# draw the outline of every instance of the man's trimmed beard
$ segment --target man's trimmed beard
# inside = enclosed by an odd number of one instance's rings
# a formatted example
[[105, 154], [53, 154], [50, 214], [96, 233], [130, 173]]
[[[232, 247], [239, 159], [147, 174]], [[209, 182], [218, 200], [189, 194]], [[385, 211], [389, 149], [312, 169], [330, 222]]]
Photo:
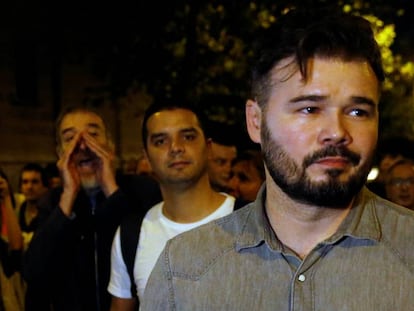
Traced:
[[347, 207], [355, 196], [361, 189], [365, 183], [372, 164], [372, 155], [369, 160], [362, 164], [359, 170], [354, 174], [349, 177], [347, 181], [340, 181], [341, 169], [329, 169], [325, 171], [328, 176], [328, 180], [317, 182], [312, 181], [306, 172], [307, 168], [319, 159], [330, 156], [340, 156], [346, 158], [352, 165], [356, 166], [361, 162], [361, 157], [355, 153], [342, 146], [328, 146], [307, 156], [303, 161], [302, 166], [297, 165], [294, 161], [287, 153], [282, 146], [272, 139], [269, 129], [265, 120], [261, 131], [262, 151], [265, 164], [273, 180], [281, 189], [285, 193], [292, 199], [305, 204], [333, 208], [343, 208]]

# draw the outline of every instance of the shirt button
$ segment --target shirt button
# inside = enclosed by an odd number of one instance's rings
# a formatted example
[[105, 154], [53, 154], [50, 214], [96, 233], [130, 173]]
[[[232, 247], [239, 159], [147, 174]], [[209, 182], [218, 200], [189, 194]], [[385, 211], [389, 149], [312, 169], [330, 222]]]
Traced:
[[298, 280], [301, 282], [304, 282], [306, 279], [305, 275], [302, 274], [298, 276]]

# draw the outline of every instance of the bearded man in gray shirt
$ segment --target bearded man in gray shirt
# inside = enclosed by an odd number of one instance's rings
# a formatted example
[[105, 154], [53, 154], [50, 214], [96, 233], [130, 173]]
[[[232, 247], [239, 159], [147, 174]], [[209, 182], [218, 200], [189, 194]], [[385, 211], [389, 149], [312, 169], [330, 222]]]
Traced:
[[266, 171], [266, 181], [255, 202], [237, 212], [177, 237], [169, 242], [160, 257], [148, 282], [144, 297], [143, 310], [262, 310], [348, 310], [405, 310], [414, 304], [414, 296], [410, 293], [414, 286], [414, 213], [384, 200], [368, 191], [364, 186], [374, 155], [378, 133], [378, 107], [384, 74], [382, 69], [380, 52], [368, 21], [342, 12], [319, 10], [293, 11], [283, 17], [265, 33], [256, 48], [252, 76], [252, 94], [246, 105], [246, 118], [249, 135], [253, 141], [261, 144]]

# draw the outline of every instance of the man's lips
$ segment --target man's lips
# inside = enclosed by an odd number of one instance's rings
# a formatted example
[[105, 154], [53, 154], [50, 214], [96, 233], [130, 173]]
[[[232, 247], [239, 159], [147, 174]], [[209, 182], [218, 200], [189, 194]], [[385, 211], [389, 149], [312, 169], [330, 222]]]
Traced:
[[352, 162], [348, 159], [343, 157], [325, 157], [313, 162], [316, 164], [327, 166], [334, 168], [343, 168], [349, 165]]
[[182, 160], [180, 161], [175, 161], [168, 164], [168, 167], [171, 168], [181, 168], [186, 166], [190, 164], [190, 163], [191, 162]]

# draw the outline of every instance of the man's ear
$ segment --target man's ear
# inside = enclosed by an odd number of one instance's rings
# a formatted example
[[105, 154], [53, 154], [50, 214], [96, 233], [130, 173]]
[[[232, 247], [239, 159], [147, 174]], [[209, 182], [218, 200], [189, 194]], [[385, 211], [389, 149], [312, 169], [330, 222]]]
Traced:
[[261, 143], [261, 125], [262, 111], [257, 102], [253, 100], [249, 99], [250, 100], [247, 100], [245, 109], [246, 115], [246, 120], [247, 128], [249, 135], [253, 142], [257, 143]]

